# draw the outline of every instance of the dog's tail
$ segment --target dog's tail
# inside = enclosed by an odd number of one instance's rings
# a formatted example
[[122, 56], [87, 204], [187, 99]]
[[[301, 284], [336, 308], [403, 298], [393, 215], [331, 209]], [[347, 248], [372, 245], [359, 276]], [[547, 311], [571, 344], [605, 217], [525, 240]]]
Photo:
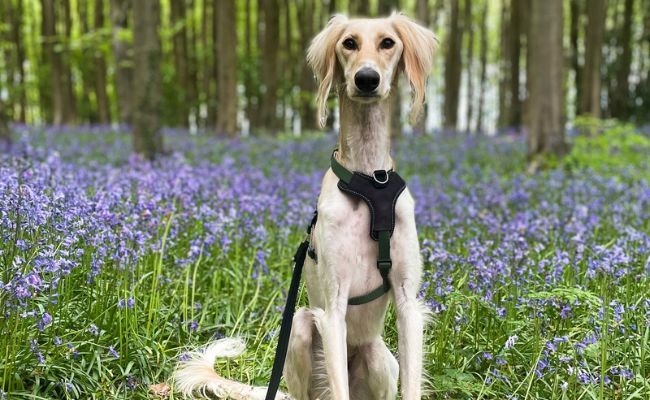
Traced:
[[[220, 398], [239, 400], [265, 400], [267, 388], [248, 385], [222, 377], [214, 370], [214, 364], [217, 358], [233, 358], [241, 355], [246, 348], [242, 340], [233, 338], [225, 338], [217, 341], [207, 346], [204, 350], [190, 353], [188, 359], [179, 363], [174, 373], [174, 387], [185, 396], [191, 397], [194, 393], [206, 398], [210, 395]], [[275, 400], [291, 399], [287, 394], [280, 392], [276, 395]]]

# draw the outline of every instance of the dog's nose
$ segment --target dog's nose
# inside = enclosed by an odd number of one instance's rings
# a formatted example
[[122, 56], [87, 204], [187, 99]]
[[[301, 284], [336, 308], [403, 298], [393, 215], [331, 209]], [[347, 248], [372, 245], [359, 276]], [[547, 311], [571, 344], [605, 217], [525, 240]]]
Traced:
[[354, 78], [355, 84], [360, 91], [365, 93], [369, 93], [375, 90], [379, 85], [380, 79], [380, 75], [374, 69], [370, 68], [363, 68], [356, 73]]

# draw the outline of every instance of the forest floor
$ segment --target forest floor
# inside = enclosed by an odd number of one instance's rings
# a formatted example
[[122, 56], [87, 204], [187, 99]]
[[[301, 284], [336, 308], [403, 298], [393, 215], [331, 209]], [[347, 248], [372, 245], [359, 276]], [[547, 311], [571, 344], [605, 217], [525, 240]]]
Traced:
[[[310, 219], [335, 138], [331, 136], [291, 139], [256, 138], [229, 140], [167, 132], [164, 140], [173, 153], [151, 164], [130, 155], [130, 136], [107, 129], [37, 129], [20, 127], [13, 150], [0, 158], [0, 399], [119, 399], [180, 398], [167, 390], [174, 364], [190, 350], [222, 336], [242, 336], [249, 348], [239, 359], [218, 362], [217, 368], [224, 376], [258, 385], [267, 385], [282, 309], [291, 272], [291, 257]], [[484, 137], [440, 136], [394, 140], [394, 157], [415, 198], [425, 272], [420, 295], [433, 314], [425, 336], [426, 397], [442, 399], [649, 399], [650, 395], [650, 185], [647, 166], [611, 163], [607, 168], [561, 165], [532, 175], [526, 173], [524, 140], [513, 136]], [[391, 309], [384, 333], [390, 348], [396, 351], [395, 313]]]

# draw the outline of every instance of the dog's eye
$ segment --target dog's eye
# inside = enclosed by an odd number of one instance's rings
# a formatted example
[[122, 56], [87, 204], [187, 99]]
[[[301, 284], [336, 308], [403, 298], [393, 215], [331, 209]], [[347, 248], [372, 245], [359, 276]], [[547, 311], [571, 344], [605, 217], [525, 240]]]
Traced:
[[380, 44], [380, 48], [383, 49], [390, 49], [395, 45], [395, 41], [392, 39], [388, 38], [384, 38], [381, 42]]
[[344, 48], [345, 48], [348, 50], [354, 50], [357, 48], [357, 44], [356, 43], [353, 39], [349, 38], [347, 39], [345, 39], [342, 43]]

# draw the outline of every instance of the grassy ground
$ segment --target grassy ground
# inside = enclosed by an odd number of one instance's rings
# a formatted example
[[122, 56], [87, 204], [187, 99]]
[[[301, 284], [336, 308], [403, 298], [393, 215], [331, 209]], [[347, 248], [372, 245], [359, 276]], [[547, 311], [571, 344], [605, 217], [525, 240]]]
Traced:
[[[291, 140], [258, 139], [227, 141], [168, 132], [166, 140], [175, 153], [151, 165], [131, 156], [128, 136], [103, 129], [71, 131], [21, 129], [13, 152], [0, 158], [0, 399], [147, 399], [163, 393], [175, 362], [184, 352], [217, 337], [236, 335], [245, 338], [250, 348], [242, 357], [217, 365], [224, 375], [262, 386], [267, 383], [291, 268], [290, 260], [313, 210], [321, 177], [335, 140], [331, 137]], [[522, 140], [510, 137], [483, 139], [437, 137], [396, 141], [396, 162], [416, 199], [425, 272], [421, 295], [434, 314], [425, 334], [427, 397], [445, 399], [650, 399], [650, 191], [647, 164], [614, 163], [605, 170], [561, 166], [533, 176], [525, 174]], [[394, 350], [396, 341], [392, 312], [384, 335]]]

